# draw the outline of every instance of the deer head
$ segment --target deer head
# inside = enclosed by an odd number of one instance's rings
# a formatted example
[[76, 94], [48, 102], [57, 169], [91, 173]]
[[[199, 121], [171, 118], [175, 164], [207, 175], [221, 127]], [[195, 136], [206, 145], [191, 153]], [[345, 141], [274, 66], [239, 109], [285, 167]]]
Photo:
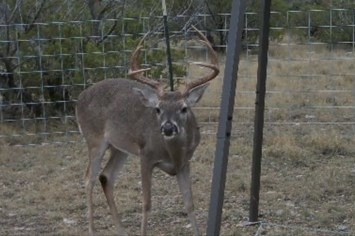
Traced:
[[150, 70], [150, 68], [140, 69], [138, 65], [138, 59], [140, 51], [142, 47], [141, 45], [142, 41], [132, 53], [128, 75], [133, 79], [147, 85], [153, 89], [142, 89], [134, 88], [133, 91], [137, 96], [139, 96], [143, 104], [147, 107], [154, 108], [156, 113], [157, 118], [161, 128], [161, 134], [167, 139], [178, 137], [181, 132], [184, 132], [185, 123], [191, 114], [190, 107], [194, 106], [199, 101], [209, 84], [208, 82], [215, 78], [219, 73], [218, 61], [217, 56], [211, 45], [205, 36], [197, 29], [193, 25], [193, 27], [198, 33], [201, 39], [200, 41], [207, 46], [210, 56], [211, 64], [201, 63], [193, 63], [210, 69], [212, 69], [211, 73], [201, 78], [185, 84], [181, 90], [170, 92], [172, 91], [164, 91], [164, 84], [144, 76], [143, 72]]

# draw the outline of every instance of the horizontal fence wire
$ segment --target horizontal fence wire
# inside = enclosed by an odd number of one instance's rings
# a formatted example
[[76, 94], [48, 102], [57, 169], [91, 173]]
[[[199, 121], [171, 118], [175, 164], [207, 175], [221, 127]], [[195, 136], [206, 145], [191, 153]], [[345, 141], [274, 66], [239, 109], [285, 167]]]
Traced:
[[[75, 104], [80, 92], [101, 80], [111, 78], [126, 78], [130, 54], [142, 37], [149, 32], [149, 37], [144, 44], [141, 67], [152, 67], [151, 77], [159, 79], [167, 77], [163, 32], [162, 28], [151, 28], [152, 16], [133, 17], [96, 20], [82, 20], [23, 23], [0, 24], [0, 47], [2, 51], [0, 63], [0, 144], [23, 145], [76, 142], [81, 140], [75, 119]], [[306, 11], [271, 12], [270, 39], [265, 124], [273, 126], [284, 125], [295, 127], [301, 125], [342, 126], [351, 131], [355, 131], [355, 39], [354, 9], [337, 9], [319, 10], [315, 9]], [[236, 131], [243, 125], [249, 126], [253, 123], [259, 28], [256, 23], [259, 17], [257, 13], [247, 12], [245, 16], [245, 23], [236, 102], [234, 124]], [[208, 60], [207, 49], [196, 41], [196, 35], [185, 25], [170, 29], [171, 34], [175, 77], [178, 84], [188, 78], [196, 78], [204, 72], [193, 66], [191, 62]], [[168, 21], [195, 22], [208, 37], [219, 54], [221, 70], [223, 72], [225, 50], [230, 18], [230, 13], [218, 13], [222, 23], [219, 28], [207, 26], [213, 16], [209, 14], [181, 15], [174, 17]], [[223, 73], [210, 87], [203, 100], [195, 109], [201, 124], [203, 134], [216, 134]], [[99, 31], [93, 33], [92, 29], [99, 25]], [[109, 32], [114, 25], [117, 30]], [[156, 16], [157, 21], [163, 16]]]

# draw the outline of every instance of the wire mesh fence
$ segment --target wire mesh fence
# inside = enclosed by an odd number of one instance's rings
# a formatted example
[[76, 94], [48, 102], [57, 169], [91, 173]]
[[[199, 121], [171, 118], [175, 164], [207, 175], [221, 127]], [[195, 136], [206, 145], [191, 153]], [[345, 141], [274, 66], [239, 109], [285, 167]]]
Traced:
[[[151, 28], [152, 17], [141, 16], [134, 18], [63, 21], [0, 24], [1, 33], [0, 46], [2, 51], [0, 62], [0, 121], [1, 125], [0, 142], [17, 145], [25, 145], [58, 142], [74, 142], [78, 140], [78, 130], [75, 123], [75, 103], [80, 92], [91, 85], [103, 79], [120, 77], [125, 78], [130, 54], [143, 35], [149, 33], [142, 59], [142, 67], [153, 67], [149, 75], [155, 78], [166, 78], [165, 48], [162, 28]], [[266, 123], [272, 125], [336, 125], [354, 131], [355, 121], [355, 36], [354, 9], [331, 9], [323, 10], [271, 12], [271, 40], [269, 54]], [[240, 67], [236, 105], [237, 114], [235, 120], [236, 124], [251, 125], [253, 119], [258, 43], [258, 13], [246, 12], [245, 17], [243, 52]], [[188, 24], [171, 29], [175, 78], [182, 79], [199, 76], [200, 70], [189, 65], [193, 60], [208, 60], [207, 50], [193, 40], [193, 32], [189, 29]], [[217, 15], [221, 21], [220, 28], [211, 28], [207, 26], [213, 15], [207, 14], [195, 14], [192, 21], [191, 16], [185, 15], [176, 16], [173, 21], [197, 23], [213, 44], [219, 54], [222, 71], [230, 18], [230, 13], [221, 13]], [[196, 109], [203, 126], [203, 134], [214, 134], [218, 118], [221, 81], [222, 76], [211, 86], [205, 99]], [[153, 19], [162, 19], [159, 15]]]
[[[353, 194], [352, 184], [354, 179], [353, 146], [355, 121], [355, 10], [345, 9], [273, 11], [271, 15], [271, 24], [265, 118], [265, 144], [263, 166], [264, 170], [261, 214], [266, 221], [260, 223], [255, 235], [274, 234], [341, 235], [352, 235], [353, 229]], [[3, 23], [0, 13], [0, 144], [25, 145], [77, 142], [81, 140], [75, 120], [75, 104], [80, 91], [101, 80], [111, 78], [126, 78], [130, 54], [144, 35], [148, 34], [141, 57], [141, 66], [153, 68], [147, 75], [159, 79], [167, 78], [164, 43], [161, 16], [151, 16], [123, 17], [111, 10], [117, 17], [89, 20], [79, 17], [66, 20], [55, 20], [53, 16], [44, 21]], [[227, 223], [234, 227], [235, 222], [245, 218], [248, 183], [243, 178], [249, 170], [250, 150], [253, 127], [258, 45], [258, 12], [246, 12], [238, 79], [229, 168], [236, 171], [230, 172], [229, 180], [234, 187], [227, 188], [224, 213]], [[169, 18], [176, 81], [198, 77], [206, 72], [190, 62], [208, 60], [207, 50], [195, 40], [195, 35], [189, 25], [194, 24], [205, 33], [219, 54], [221, 72], [224, 68], [224, 61], [230, 17], [230, 13], [221, 13], [214, 15], [194, 12], [193, 15], [183, 14]], [[209, 87], [203, 99], [195, 109], [203, 134], [206, 135], [198, 162], [202, 162], [201, 181], [210, 181], [206, 169], [207, 156], [214, 151], [211, 144], [217, 128], [223, 73]], [[22, 182], [14, 190], [14, 194], [7, 193], [15, 177], [4, 172], [10, 180], [4, 182], [4, 210], [6, 203], [24, 199], [20, 192], [24, 189]], [[7, 164], [3, 165], [4, 169], [15, 169], [22, 173], [33, 169], [22, 163], [27, 159], [20, 156], [21, 166], [8, 168]], [[63, 160], [72, 163], [71, 151], [78, 148], [67, 144]], [[19, 222], [23, 220], [10, 212], [5, 218], [11, 218]], [[65, 1], [68, 12], [76, 2]], [[54, 172], [50, 167], [40, 178], [44, 178]], [[211, 27], [210, 22], [218, 19], [219, 23]], [[47, 157], [50, 150], [38, 155]], [[231, 234], [226, 225], [225, 234]], [[29, 155], [34, 160], [37, 153]], [[11, 156], [2, 160], [7, 163]], [[17, 230], [26, 230], [22, 225]], [[69, 167], [71, 173], [78, 172]], [[54, 222], [60, 221], [56, 215]], [[41, 204], [46, 200], [40, 197]], [[4, 12], [1, 3], [0, 12]]]

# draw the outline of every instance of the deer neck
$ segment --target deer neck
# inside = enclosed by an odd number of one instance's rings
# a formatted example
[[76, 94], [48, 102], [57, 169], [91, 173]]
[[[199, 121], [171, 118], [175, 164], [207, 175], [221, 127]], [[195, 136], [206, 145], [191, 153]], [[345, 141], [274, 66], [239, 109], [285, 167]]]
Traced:
[[185, 137], [183, 137], [179, 136], [172, 139], [165, 139], [164, 142], [165, 140], [166, 149], [169, 155], [169, 159], [171, 163], [176, 167], [174, 168], [180, 169], [180, 167], [184, 164], [181, 164], [187, 160], [185, 160], [187, 145], [187, 141]]
[[[187, 133], [185, 129], [184, 128], [181, 132], [179, 136], [172, 139], [166, 139], [164, 140], [166, 147], [166, 149], [169, 155], [169, 161], [174, 171], [179, 171], [191, 158], [194, 150], [198, 144], [199, 140], [199, 135], [195, 132], [191, 130]], [[197, 133], [200, 130], [196, 129]]]

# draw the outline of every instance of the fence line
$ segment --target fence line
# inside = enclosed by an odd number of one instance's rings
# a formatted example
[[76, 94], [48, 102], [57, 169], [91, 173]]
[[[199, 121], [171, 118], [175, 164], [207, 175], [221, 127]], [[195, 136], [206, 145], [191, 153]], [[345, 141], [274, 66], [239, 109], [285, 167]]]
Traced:
[[[17, 49], [14, 54], [2, 55], [0, 62], [0, 143], [18, 144], [22, 145], [69, 141], [74, 141], [78, 131], [75, 124], [74, 108], [77, 97], [81, 91], [99, 80], [119, 76], [126, 77], [129, 55], [140, 37], [150, 30], [149, 21], [151, 17], [122, 18], [122, 29], [108, 34], [103, 26], [99, 35], [91, 35], [88, 30], [97, 20], [37, 22], [33, 23], [33, 31], [26, 35], [22, 34], [25, 28], [31, 25], [20, 23], [0, 24], [0, 31], [9, 30], [8, 38], [0, 37], [0, 49], [8, 47]], [[266, 119], [266, 125], [331, 125], [350, 126], [354, 130], [355, 106], [354, 66], [355, 54], [355, 29], [353, 9], [338, 9], [320, 10], [315, 9], [308, 11], [271, 12], [271, 30], [272, 40], [270, 44], [268, 77], [269, 83], [266, 108], [269, 115]], [[236, 106], [237, 111], [236, 125], [250, 125], [253, 108], [257, 57], [256, 59], [258, 27], [256, 23], [257, 14], [249, 11], [245, 16], [243, 52], [240, 68], [240, 82]], [[188, 66], [190, 62], [208, 57], [206, 49], [191, 41], [193, 35], [184, 28], [172, 28], [172, 47], [176, 54], [174, 60], [175, 72], [177, 78], [196, 77], [196, 71]], [[143, 50], [143, 66], [153, 67], [153, 77], [166, 72], [165, 67], [162, 31], [152, 30], [151, 40], [147, 42], [147, 49]], [[174, 20], [196, 22], [205, 27], [206, 33], [213, 38], [216, 50], [224, 50], [226, 46], [225, 42], [220, 42], [219, 37], [224, 38], [228, 33], [230, 13], [222, 13], [217, 15], [223, 19], [223, 28], [208, 28], [207, 23], [212, 16], [208, 14], [196, 14], [192, 17], [187, 15], [173, 17]], [[215, 126], [218, 114], [218, 100], [220, 96], [218, 84], [216, 89], [207, 92], [208, 101], [195, 108], [204, 126]], [[106, 19], [99, 22], [107, 27], [114, 23], [118, 23], [119, 19]], [[140, 31], [136, 33], [128, 29], [138, 22], [142, 22]], [[5, 66], [4, 59], [12, 62], [14, 69], [9, 71]], [[337, 21], [339, 15], [346, 16], [348, 21]], [[223, 68], [223, 53], [221, 53], [221, 65]], [[14, 83], [9, 87], [11, 75]], [[293, 113], [302, 114], [295, 119]], [[163, 16], [156, 16], [157, 20]]]

